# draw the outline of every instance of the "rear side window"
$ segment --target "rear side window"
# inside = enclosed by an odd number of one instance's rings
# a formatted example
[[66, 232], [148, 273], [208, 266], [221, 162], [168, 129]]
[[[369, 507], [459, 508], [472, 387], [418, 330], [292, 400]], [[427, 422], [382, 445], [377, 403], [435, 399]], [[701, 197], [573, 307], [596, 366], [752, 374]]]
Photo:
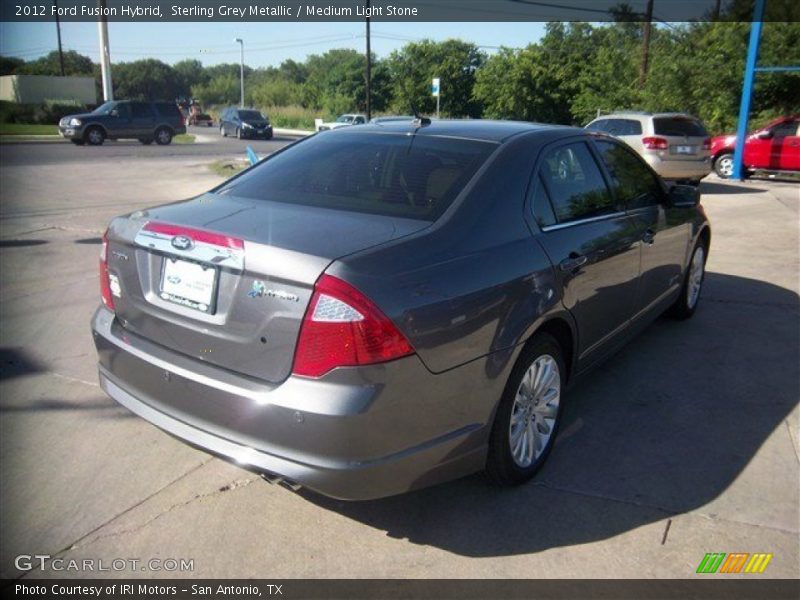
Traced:
[[537, 175], [534, 184], [534, 191], [532, 199], [532, 208], [535, 220], [540, 228], [547, 227], [556, 224], [556, 218], [545, 186], [542, 180], [541, 175]]
[[435, 220], [443, 213], [496, 148], [497, 144], [479, 141], [395, 134], [365, 134], [348, 132], [342, 135], [324, 135], [312, 137], [285, 150], [226, 185], [219, 193], [261, 200], [300, 204], [333, 209], [428, 220]]
[[131, 114], [133, 118], [143, 118], [152, 117], [152, 112], [150, 107], [148, 104], [141, 102], [134, 102], [130, 104], [131, 108]]
[[628, 210], [654, 205], [658, 203], [662, 195], [662, 189], [657, 179], [635, 154], [621, 145], [608, 141], [595, 141], [597, 146], [611, 176], [613, 188], [618, 199], [623, 202]]
[[608, 133], [615, 136], [636, 135], [642, 135], [642, 127], [639, 121], [632, 119], [605, 119], [607, 120], [598, 121], [589, 125], [587, 129], [595, 131], [600, 131]]
[[177, 105], [171, 103], [163, 102], [159, 102], [155, 104], [156, 109], [161, 116], [166, 117], [181, 117], [182, 115], [180, 110]]
[[799, 122], [790, 120], [780, 123], [774, 127], [773, 126], [772, 132], [774, 137], [780, 137], [793, 136], [797, 135], [798, 123]]
[[540, 175], [547, 187], [555, 216], [559, 223], [565, 223], [577, 220], [611, 214], [617, 211], [598, 166], [587, 145], [581, 142], [556, 147], [545, 154], [540, 170]]
[[690, 137], [704, 137], [708, 135], [703, 125], [695, 119], [684, 117], [659, 117], [653, 119], [654, 131], [655, 135]]

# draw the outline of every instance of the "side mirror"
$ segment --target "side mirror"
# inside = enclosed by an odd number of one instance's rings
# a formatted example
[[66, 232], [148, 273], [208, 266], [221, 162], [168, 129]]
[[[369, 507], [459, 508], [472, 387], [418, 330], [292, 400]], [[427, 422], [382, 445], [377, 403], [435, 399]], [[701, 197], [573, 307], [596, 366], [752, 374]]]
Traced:
[[770, 130], [763, 130], [765, 131], [758, 132], [755, 136], [759, 139], [765, 140], [773, 138], [774, 133]]
[[109, 114], [114, 117], [119, 117], [119, 112], [117, 109], [113, 109]]
[[690, 185], [674, 185], [669, 188], [667, 196], [668, 205], [672, 207], [681, 208], [691, 208], [697, 206], [700, 202], [701, 196], [698, 188]]

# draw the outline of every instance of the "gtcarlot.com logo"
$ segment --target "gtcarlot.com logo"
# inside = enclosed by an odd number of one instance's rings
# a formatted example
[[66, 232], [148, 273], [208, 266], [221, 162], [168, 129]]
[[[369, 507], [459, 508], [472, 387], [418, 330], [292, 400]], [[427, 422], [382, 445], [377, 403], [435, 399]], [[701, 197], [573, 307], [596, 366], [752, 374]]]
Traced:
[[50, 555], [18, 555], [14, 562], [16, 568], [21, 571], [30, 571], [36, 569], [48, 571], [89, 572], [130, 571], [176, 572], [189, 572], [194, 571], [194, 560], [181, 558], [153, 558], [149, 559], [129, 558], [96, 559], [92, 558], [76, 559], [69, 559], [54, 557]]
[[697, 568], [696, 573], [703, 574], [727, 574], [746, 573], [758, 574], [763, 573], [774, 555], [770, 553], [707, 553], [702, 560]]

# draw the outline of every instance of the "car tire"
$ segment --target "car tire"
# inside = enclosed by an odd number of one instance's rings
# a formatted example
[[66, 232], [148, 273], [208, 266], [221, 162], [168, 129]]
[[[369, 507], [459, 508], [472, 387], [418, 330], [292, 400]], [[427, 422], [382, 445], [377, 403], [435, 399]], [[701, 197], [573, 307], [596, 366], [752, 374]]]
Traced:
[[223, 125], [220, 125], [220, 135], [223, 137], [227, 137], [227, 133]]
[[733, 174], [734, 156], [732, 153], [723, 153], [715, 159], [713, 167], [715, 172], [720, 178], [725, 179], [731, 178]]
[[84, 145], [85, 143], [86, 142], [82, 139], [71, 139], [70, 141], [75, 145], [80, 146]]
[[152, 138], [139, 138], [140, 143], [144, 145], [149, 145], [153, 143], [154, 139]]
[[708, 252], [707, 244], [701, 239], [696, 244], [685, 272], [680, 294], [673, 305], [668, 309], [667, 314], [675, 319], [684, 320], [693, 316], [699, 303], [705, 272], [705, 268]]
[[553, 446], [558, 430], [562, 409], [561, 395], [566, 383], [566, 370], [562, 349], [553, 337], [544, 333], [535, 334], [526, 346], [513, 369], [498, 406], [490, 436], [486, 471], [491, 480], [500, 485], [518, 485], [531, 479], [545, 462]]
[[90, 145], [98, 146], [103, 144], [106, 137], [105, 133], [102, 128], [94, 126], [96, 127], [89, 127], [84, 134], [84, 142]]
[[162, 127], [157, 129], [155, 133], [155, 140], [158, 145], [169, 145], [172, 141], [173, 136], [172, 131], [166, 127]]

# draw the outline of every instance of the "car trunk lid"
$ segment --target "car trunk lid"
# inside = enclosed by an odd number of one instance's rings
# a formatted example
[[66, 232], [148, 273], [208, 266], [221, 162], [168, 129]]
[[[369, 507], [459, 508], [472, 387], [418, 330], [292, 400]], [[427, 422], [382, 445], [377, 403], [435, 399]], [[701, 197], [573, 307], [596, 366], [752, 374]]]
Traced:
[[115, 301], [117, 319], [128, 332], [204, 361], [277, 384], [290, 374], [299, 329], [316, 280], [333, 260], [418, 231], [430, 225], [424, 221], [241, 198], [229, 195], [207, 194], [194, 199], [135, 213], [113, 222], [109, 232], [108, 271], [118, 278], [120, 292]]

